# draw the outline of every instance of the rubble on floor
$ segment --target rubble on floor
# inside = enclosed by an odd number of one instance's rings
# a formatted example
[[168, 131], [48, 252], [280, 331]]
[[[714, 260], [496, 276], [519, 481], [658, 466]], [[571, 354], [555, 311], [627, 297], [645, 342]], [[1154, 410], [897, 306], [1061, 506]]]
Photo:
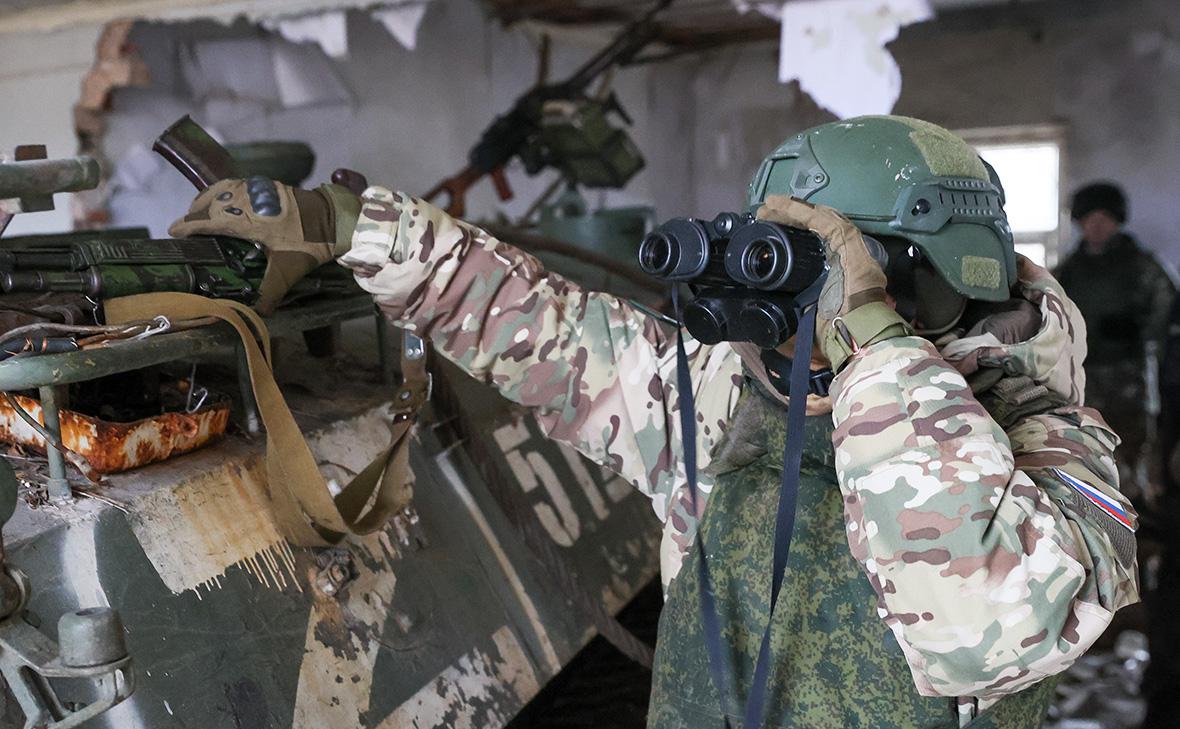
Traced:
[[1145, 634], [1134, 630], [1125, 630], [1118, 636], [1113, 650], [1087, 654], [1077, 661], [1064, 675], [1058, 686], [1056, 699], [1043, 729], [1135, 729], [1143, 720], [1147, 708], [1140, 691], [1145, 670], [1150, 659]]

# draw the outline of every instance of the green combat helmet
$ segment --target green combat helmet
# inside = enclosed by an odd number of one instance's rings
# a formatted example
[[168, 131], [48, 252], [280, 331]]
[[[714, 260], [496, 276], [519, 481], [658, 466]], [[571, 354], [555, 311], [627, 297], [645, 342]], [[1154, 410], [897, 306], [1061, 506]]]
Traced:
[[940, 126], [914, 119], [896, 116], [865, 116], [818, 126], [791, 137], [764, 160], [749, 189], [748, 204], [753, 210], [770, 194], [784, 194], [834, 208], [847, 216], [862, 232], [875, 237], [900, 237], [915, 245], [954, 290], [966, 298], [992, 301], [1006, 300], [1017, 276], [1013, 237], [1003, 208], [1004, 196], [998, 177], [970, 145]]

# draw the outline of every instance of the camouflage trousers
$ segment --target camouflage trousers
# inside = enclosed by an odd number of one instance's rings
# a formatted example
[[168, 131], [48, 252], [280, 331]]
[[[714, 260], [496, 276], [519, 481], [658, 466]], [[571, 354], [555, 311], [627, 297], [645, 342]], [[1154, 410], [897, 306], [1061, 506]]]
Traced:
[[[876, 596], [846, 542], [841, 495], [834, 472], [830, 416], [808, 417], [795, 530], [784, 582], [772, 627], [772, 666], [768, 685], [767, 726], [813, 729], [959, 729], [953, 699], [918, 696], [899, 645], [876, 613]], [[759, 645], [767, 620], [773, 538], [785, 434], [784, 411], [748, 388], [739, 409], [755, 408], [754, 417], [734, 417], [746, 427], [731, 427], [711, 467], [718, 477], [702, 525], [726, 648], [733, 671], [728, 692], [738, 705], [728, 706], [730, 726], [738, 729]], [[671, 587], [660, 623], [648, 726], [654, 729], [700, 729], [724, 727], [720, 699], [711, 679], [698, 608], [696, 549]], [[973, 729], [1036, 729], [1045, 715], [1056, 681], [1048, 680], [1004, 699], [970, 724]]]

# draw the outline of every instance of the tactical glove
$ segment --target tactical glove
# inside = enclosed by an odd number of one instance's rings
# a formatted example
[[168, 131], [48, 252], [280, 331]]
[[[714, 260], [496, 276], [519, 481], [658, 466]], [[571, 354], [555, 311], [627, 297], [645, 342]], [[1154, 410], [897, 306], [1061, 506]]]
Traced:
[[[960, 372], [976, 390], [1000, 376], [1026, 376], [1072, 405], [1082, 405], [1085, 388], [1085, 374], [1082, 365], [1086, 352], [1086, 329], [1082, 316], [1059, 283], [1044, 269], [1023, 256], [1017, 256], [1018, 287], [1009, 302], [987, 305], [995, 312], [977, 323], [959, 338], [939, 345], [941, 355]], [[990, 375], [979, 373], [993, 369]]]
[[757, 218], [812, 231], [824, 241], [825, 253], [829, 266], [828, 276], [818, 302], [816, 332], [818, 346], [829, 361], [833, 371], [838, 373], [847, 360], [862, 348], [884, 339], [912, 334], [911, 328], [886, 301], [886, 277], [881, 265], [871, 254], [861, 233], [848, 219], [830, 207], [813, 205], [785, 195], [770, 195], [757, 213]]
[[171, 225], [168, 232], [175, 237], [198, 235], [223, 235], [254, 241], [266, 248], [268, 262], [255, 307], [262, 314], [271, 314], [288, 290], [305, 275], [319, 266], [348, 251], [360, 208], [358, 197], [339, 185], [324, 185], [313, 191], [307, 191], [261, 177], [245, 179], [225, 179], [212, 185], [197, 196], [185, 217]]

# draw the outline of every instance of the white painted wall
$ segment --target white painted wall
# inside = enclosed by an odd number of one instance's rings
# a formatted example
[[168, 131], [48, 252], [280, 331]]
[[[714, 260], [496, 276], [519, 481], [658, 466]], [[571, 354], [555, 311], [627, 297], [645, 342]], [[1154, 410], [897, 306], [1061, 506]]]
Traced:
[[[1180, 263], [1180, 42], [1180, 11], [1175, 0], [1127, 0], [1117, 3], [1048, 0], [1011, 7], [991, 7], [942, 13], [935, 21], [905, 28], [891, 47], [902, 71], [903, 87], [895, 112], [927, 119], [953, 129], [1055, 123], [1066, 128], [1062, 205], [1075, 187], [1096, 178], [1112, 178], [1126, 187], [1131, 205], [1130, 230], [1167, 262]], [[703, 60], [693, 85], [697, 98], [694, 210], [705, 213], [737, 205], [760, 158], [796, 130], [832, 119], [792, 86], [780, 86], [773, 80], [778, 61], [775, 49], [730, 49]]]
[[905, 82], [898, 109], [954, 128], [995, 126], [1014, 123], [1061, 123], [1066, 131], [1063, 192], [1068, 195], [1076, 186], [1094, 179], [1114, 179], [1126, 188], [1131, 206], [1130, 230], [1166, 261], [1180, 262], [1180, 85], [1180, 6], [1173, 0], [1136, 0], [1108, 3], [1053, 1], [1014, 10], [966, 11], [932, 27], [915, 27], [901, 36], [895, 47]]

